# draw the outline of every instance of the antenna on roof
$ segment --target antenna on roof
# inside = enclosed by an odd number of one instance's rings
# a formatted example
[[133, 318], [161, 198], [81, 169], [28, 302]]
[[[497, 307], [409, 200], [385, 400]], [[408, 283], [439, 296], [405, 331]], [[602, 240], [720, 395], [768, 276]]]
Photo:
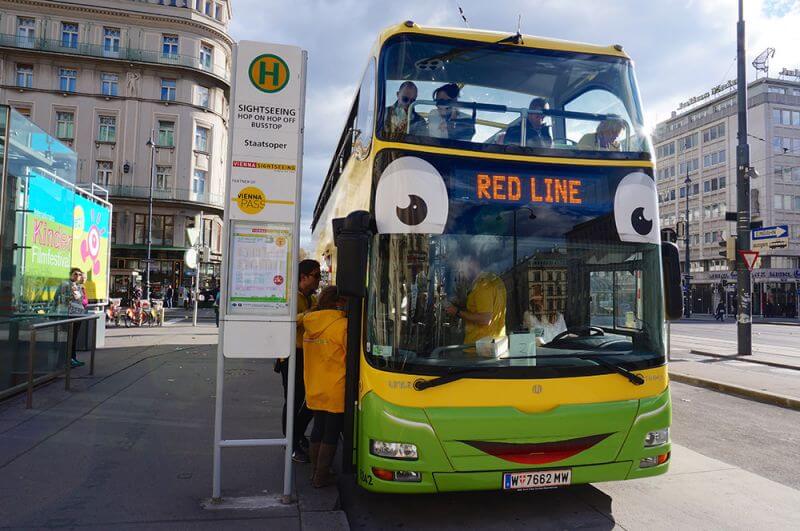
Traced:
[[521, 12], [518, 16], [517, 35], [521, 35]]
[[752, 65], [756, 70], [756, 76], [758, 79], [758, 72], [762, 70], [765, 74], [765, 77], [768, 77], [769, 63], [769, 59], [773, 57], [775, 53], [775, 48], [769, 47], [761, 53], [753, 60]]
[[457, 5], [460, 16], [464, 23], [467, 28], [471, 28], [468, 21], [461, 6]]

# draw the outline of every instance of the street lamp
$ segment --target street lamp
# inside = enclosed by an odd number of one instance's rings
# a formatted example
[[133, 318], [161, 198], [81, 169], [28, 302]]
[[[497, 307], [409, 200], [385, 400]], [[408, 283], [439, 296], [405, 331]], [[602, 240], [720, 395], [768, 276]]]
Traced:
[[148, 206], [147, 250], [146, 267], [146, 300], [150, 300], [151, 291], [150, 272], [151, 268], [152, 234], [153, 210], [153, 196], [155, 169], [155, 153], [156, 149], [155, 134], [155, 130], [151, 128], [151, 134], [146, 144], [151, 152], [150, 177], [149, 185]]
[[684, 310], [684, 314], [687, 319], [691, 316], [691, 293], [690, 286], [691, 282], [690, 257], [690, 241], [689, 204], [691, 180], [689, 176], [688, 159], [686, 163], [686, 176], [684, 181], [685, 187], [686, 202], [685, 213], [685, 277], [686, 301]]

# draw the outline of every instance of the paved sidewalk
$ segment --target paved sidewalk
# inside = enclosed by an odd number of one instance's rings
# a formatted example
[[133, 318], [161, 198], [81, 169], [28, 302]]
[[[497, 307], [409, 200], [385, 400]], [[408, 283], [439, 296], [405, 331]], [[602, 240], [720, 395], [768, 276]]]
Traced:
[[[89, 377], [85, 367], [73, 371], [73, 389], [67, 393], [58, 382], [35, 390], [33, 410], [24, 410], [24, 396], [0, 402], [0, 528], [84, 527], [91, 529], [348, 529], [347, 522], [339, 506], [336, 488], [316, 490], [308, 485], [309, 465], [296, 466], [296, 504], [257, 510], [203, 510], [200, 504], [211, 495], [216, 350], [217, 332], [212, 321], [196, 327], [174, 324], [158, 328], [109, 329], [105, 349], [98, 350], [95, 376]], [[268, 360], [242, 360], [226, 363], [225, 438], [280, 437], [281, 383]], [[223, 450], [223, 497], [266, 496], [282, 492], [283, 450], [276, 448], [240, 448]]]

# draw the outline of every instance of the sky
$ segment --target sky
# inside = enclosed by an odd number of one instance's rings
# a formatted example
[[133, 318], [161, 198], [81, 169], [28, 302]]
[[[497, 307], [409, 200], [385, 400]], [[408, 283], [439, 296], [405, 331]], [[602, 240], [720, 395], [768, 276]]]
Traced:
[[[523, 34], [600, 44], [621, 44], [634, 61], [647, 125], [652, 126], [670, 116], [678, 103], [736, 76], [736, 22], [738, 15], [736, 0], [516, 0], [406, 0], [393, 2], [366, 0], [323, 1], [319, 0], [233, 0], [232, 38], [297, 45], [308, 51], [308, 77], [304, 148], [301, 246], [309, 246], [311, 214], [373, 44], [381, 29], [410, 19], [422, 25], [465, 27], [458, 10], [461, 6], [471, 28], [515, 33], [519, 15]], [[800, 0], [745, 0], [748, 76], [753, 79], [755, 71], [748, 63], [769, 46], [777, 49], [769, 64], [772, 78], [783, 68], [800, 68]]]

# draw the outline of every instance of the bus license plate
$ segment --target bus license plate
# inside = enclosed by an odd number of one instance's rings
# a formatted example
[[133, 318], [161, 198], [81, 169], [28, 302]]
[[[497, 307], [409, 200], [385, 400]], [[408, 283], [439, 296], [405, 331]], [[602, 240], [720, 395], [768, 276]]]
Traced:
[[571, 483], [571, 469], [565, 469], [561, 470], [553, 470], [530, 472], [503, 473], [503, 490], [532, 489], [548, 488], [568, 485]]

